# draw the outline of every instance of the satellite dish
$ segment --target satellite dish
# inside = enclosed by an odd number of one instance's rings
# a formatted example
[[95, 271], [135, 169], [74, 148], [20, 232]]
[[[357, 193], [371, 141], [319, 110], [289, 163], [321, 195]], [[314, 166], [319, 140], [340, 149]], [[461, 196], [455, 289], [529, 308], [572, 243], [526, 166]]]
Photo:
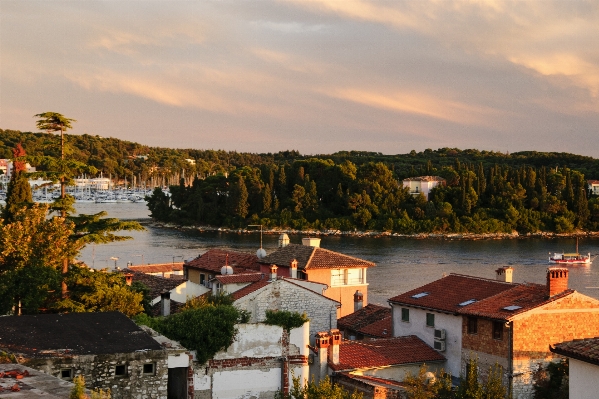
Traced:
[[267, 255], [266, 251], [262, 248], [261, 248], [257, 250], [256, 255], [259, 259], [263, 259]]
[[221, 275], [232, 275], [233, 273], [233, 268], [231, 266], [227, 265], [226, 265], [221, 268]]

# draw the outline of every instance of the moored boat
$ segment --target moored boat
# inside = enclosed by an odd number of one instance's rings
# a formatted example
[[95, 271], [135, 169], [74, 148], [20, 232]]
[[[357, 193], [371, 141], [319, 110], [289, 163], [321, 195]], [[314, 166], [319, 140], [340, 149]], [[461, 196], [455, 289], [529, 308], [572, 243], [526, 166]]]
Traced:
[[576, 253], [555, 253], [549, 257], [549, 263], [559, 264], [564, 265], [575, 265], [582, 264], [587, 265], [592, 263], [591, 253], [585, 254], [580, 254], [578, 251], [578, 236], [576, 239]]

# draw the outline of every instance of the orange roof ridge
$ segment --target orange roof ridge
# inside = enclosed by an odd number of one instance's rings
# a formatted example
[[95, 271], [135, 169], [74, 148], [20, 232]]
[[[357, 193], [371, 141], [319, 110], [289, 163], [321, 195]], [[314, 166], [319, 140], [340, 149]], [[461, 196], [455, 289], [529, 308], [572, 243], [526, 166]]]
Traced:
[[332, 254], [338, 255], [355, 260], [360, 262], [361, 263], [368, 263], [372, 265], [372, 266], [376, 266], [374, 262], [369, 261], [359, 258], [341, 253], [319, 247], [315, 247], [316, 251], [313, 251], [313, 254], [310, 258], [311, 261], [312, 257], [317, 251], [325, 251]]

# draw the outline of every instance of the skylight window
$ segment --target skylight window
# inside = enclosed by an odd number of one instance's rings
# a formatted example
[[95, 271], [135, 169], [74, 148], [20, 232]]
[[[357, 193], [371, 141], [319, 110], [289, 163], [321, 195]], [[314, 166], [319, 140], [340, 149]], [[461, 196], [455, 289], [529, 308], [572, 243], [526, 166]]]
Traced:
[[477, 301], [475, 300], [477, 299], [471, 299], [469, 300], [468, 300], [464, 302], [458, 304], [458, 306], [462, 306], [461, 307], [469, 305]]
[[515, 305], [509, 305], [511, 306], [504, 307], [503, 310], [514, 311], [518, 309], [520, 309], [523, 307]]
[[421, 292], [423, 293], [419, 293], [412, 296], [412, 298], [416, 298], [415, 299], [421, 298], [430, 294], [427, 292]]

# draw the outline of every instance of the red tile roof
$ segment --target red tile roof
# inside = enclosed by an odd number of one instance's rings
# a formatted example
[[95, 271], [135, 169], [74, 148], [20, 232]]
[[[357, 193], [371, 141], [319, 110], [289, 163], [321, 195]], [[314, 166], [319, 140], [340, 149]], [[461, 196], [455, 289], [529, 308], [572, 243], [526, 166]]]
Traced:
[[[356, 369], [373, 368], [404, 364], [429, 362], [442, 362], [446, 360], [444, 356], [429, 346], [418, 337], [412, 335], [401, 337], [363, 341], [342, 341], [339, 348], [339, 364], [335, 365], [329, 362], [329, 366], [335, 371], [347, 371]], [[332, 351], [332, 346], [330, 346], [328, 351]]]
[[354, 380], [359, 381], [370, 386], [376, 387], [380, 387], [397, 390], [405, 389], [407, 385], [404, 383], [393, 380], [370, 376], [364, 375], [357, 375], [346, 372], [336, 374], [340, 376]]
[[291, 244], [279, 249], [260, 260], [260, 263], [269, 265], [273, 264], [279, 266], [290, 267], [290, 263], [295, 259], [298, 263], [298, 269], [326, 269], [339, 268], [362, 267], [372, 267], [376, 265], [371, 262], [332, 251], [321, 248], [294, 244]]
[[599, 366], [599, 337], [594, 338], [578, 339], [576, 340], [563, 342], [555, 345], [552, 349], [551, 345], [550, 347], [551, 352], [589, 363]]
[[232, 266], [234, 273], [237, 273], [253, 271], [260, 271], [260, 266], [257, 256], [253, 254], [243, 253], [219, 249], [211, 249], [202, 255], [186, 263], [185, 266], [192, 268], [210, 271], [215, 274], [220, 274], [222, 268], [228, 261], [228, 265]]
[[179, 263], [175, 263], [155, 264], [144, 265], [128, 266], [129, 269], [135, 271], [146, 273], [160, 273], [176, 271], [183, 271], [183, 263]]
[[234, 292], [231, 294], [234, 301], [244, 297], [270, 284], [269, 280], [264, 279], [251, 284], [239, 290]]
[[242, 273], [244, 274], [221, 275], [215, 275], [215, 279], [219, 281], [220, 283], [225, 284], [246, 283], [259, 281], [263, 278], [267, 278], [261, 273]]
[[145, 285], [150, 290], [149, 294], [151, 298], [159, 297], [163, 290], [170, 291], [182, 284], [187, 280], [180, 279], [166, 278], [159, 276], [144, 273], [136, 271], [127, 268], [122, 271], [124, 273], [129, 273], [133, 274], [132, 279], [133, 282], [139, 282]]
[[[463, 307], [457, 311], [460, 314], [508, 321], [515, 315], [522, 313], [572, 294], [574, 290], [567, 290], [549, 298], [546, 285], [534, 284], [529, 283], [515, 286], [510, 289]], [[514, 306], [513, 310], [509, 310], [504, 308]]]
[[[474, 299], [479, 302], [484, 299], [517, 286], [517, 284], [501, 282], [500, 281], [456, 274], [450, 274], [450, 275], [415, 289], [389, 299], [389, 302], [396, 304], [405, 305], [429, 309], [443, 312], [454, 313], [464, 308], [458, 304]], [[419, 298], [414, 298], [415, 295], [423, 293], [429, 293]]]
[[441, 182], [445, 181], [445, 179], [439, 176], [418, 176], [420, 177], [415, 177], [407, 178], [403, 180], [404, 182], [411, 181], [434, 181]]
[[[338, 319], [337, 326], [340, 330], [349, 330], [361, 334], [379, 338], [385, 338], [391, 336], [391, 308], [374, 304], [370, 304], [353, 313]], [[386, 334], [384, 333], [386, 329]]]

